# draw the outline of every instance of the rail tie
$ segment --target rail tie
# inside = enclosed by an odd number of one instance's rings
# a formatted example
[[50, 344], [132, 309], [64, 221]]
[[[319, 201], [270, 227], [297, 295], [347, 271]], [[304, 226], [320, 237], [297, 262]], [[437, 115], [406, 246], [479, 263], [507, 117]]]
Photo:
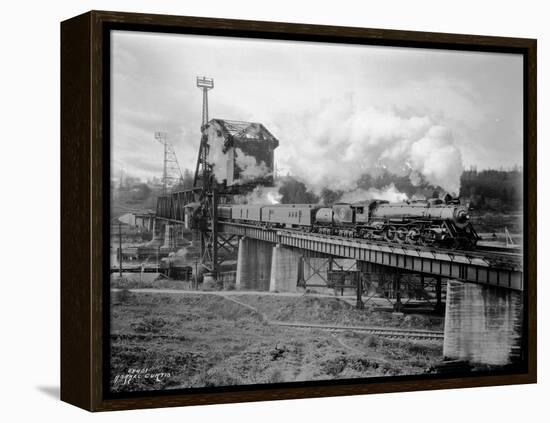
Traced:
[[269, 323], [273, 325], [279, 326], [299, 328], [305, 328], [327, 330], [333, 332], [350, 331], [367, 333], [388, 338], [401, 339], [443, 340], [444, 336], [444, 333], [440, 331], [432, 331], [411, 329], [391, 328], [370, 327], [356, 326], [346, 326], [326, 325], [302, 323], [292, 323], [276, 321], [270, 321]]

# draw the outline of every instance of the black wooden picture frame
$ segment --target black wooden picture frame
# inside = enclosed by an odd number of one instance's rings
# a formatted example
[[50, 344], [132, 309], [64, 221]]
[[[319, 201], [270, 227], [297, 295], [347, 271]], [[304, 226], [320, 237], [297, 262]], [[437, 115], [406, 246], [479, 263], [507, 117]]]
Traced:
[[[299, 24], [98, 11], [93, 11], [61, 22], [61, 400], [91, 411], [118, 410], [142, 408], [333, 396], [532, 383], [536, 383], [537, 368], [536, 309], [536, 136], [537, 81], [536, 40], [528, 39]], [[174, 392], [166, 391], [148, 394], [109, 395], [106, 388], [108, 345], [108, 317], [109, 291], [104, 284], [109, 265], [107, 252], [108, 244], [109, 155], [110, 112], [107, 97], [109, 90], [109, 31], [114, 29], [302, 41], [410, 47], [488, 52], [505, 52], [523, 54], [524, 86], [524, 210], [525, 216], [524, 273], [523, 278], [525, 301], [524, 328], [525, 366], [519, 371], [463, 377], [441, 375], [437, 378], [415, 377], [377, 379], [370, 381], [345, 380], [335, 383], [319, 382]]]

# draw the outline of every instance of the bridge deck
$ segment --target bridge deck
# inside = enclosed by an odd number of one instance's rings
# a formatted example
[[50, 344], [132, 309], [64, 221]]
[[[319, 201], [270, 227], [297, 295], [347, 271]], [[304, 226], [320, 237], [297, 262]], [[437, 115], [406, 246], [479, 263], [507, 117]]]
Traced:
[[218, 231], [243, 236], [338, 257], [354, 259], [409, 271], [456, 279], [476, 283], [502, 287], [517, 290], [523, 290], [523, 263], [521, 254], [450, 250], [446, 250], [406, 245], [392, 245], [386, 243], [309, 233], [301, 231], [288, 229], [267, 229], [255, 226], [228, 222], [220, 222]]

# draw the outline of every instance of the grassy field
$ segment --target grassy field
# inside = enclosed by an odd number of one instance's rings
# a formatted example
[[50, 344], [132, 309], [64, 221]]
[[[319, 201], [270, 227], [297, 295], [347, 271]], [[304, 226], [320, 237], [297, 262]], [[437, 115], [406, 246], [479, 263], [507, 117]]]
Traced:
[[332, 333], [322, 330], [279, 327], [269, 324], [268, 320], [353, 325], [390, 326], [442, 330], [441, 319], [422, 316], [395, 316], [390, 313], [356, 310], [350, 305], [335, 298], [325, 297], [291, 297], [245, 294], [232, 297], [251, 308], [219, 295], [140, 293], [122, 291], [113, 296], [111, 320], [112, 335], [111, 339], [112, 387], [113, 391], [126, 391], [186, 388], [383, 376], [425, 373], [442, 360], [442, 343], [437, 341], [397, 341], [355, 332]]

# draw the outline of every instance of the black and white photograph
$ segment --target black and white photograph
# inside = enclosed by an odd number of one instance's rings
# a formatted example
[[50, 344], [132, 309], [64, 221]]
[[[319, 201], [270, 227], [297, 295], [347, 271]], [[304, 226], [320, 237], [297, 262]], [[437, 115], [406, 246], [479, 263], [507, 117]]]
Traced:
[[115, 394], [135, 393], [354, 380], [367, 382], [412, 377], [438, 378], [521, 373], [526, 368], [526, 301], [524, 277], [524, 163], [524, 57], [514, 53], [282, 40], [121, 30], [110, 32], [110, 153], [110, 228], [108, 368], [108, 389]]

